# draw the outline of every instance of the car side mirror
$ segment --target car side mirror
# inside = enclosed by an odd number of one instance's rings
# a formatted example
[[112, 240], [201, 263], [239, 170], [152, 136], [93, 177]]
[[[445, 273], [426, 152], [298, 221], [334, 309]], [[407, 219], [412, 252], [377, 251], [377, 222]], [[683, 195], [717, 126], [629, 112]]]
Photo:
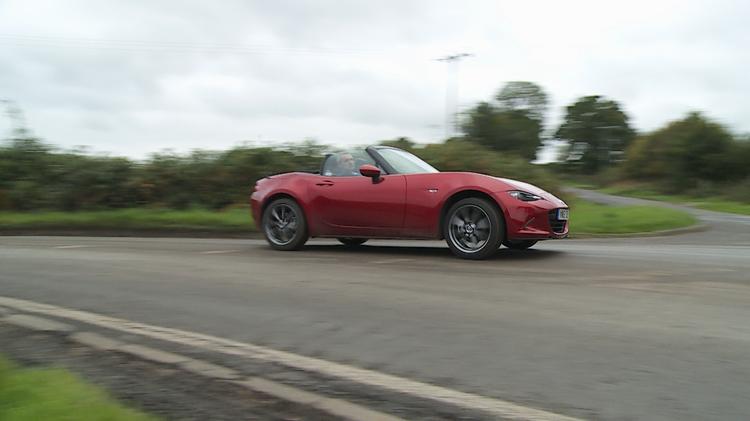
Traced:
[[381, 174], [381, 170], [375, 166], [368, 164], [363, 164], [359, 169], [360, 174], [364, 176], [372, 178], [373, 182], [377, 182], [380, 178]]

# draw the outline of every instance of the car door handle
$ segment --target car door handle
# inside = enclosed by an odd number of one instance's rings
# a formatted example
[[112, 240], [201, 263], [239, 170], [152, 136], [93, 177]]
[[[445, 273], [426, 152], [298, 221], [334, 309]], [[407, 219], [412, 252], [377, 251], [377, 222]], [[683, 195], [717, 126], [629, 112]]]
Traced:
[[323, 181], [315, 184], [318, 186], [324, 186], [329, 187], [334, 185], [335, 184], [331, 181], [325, 180], [327, 181]]

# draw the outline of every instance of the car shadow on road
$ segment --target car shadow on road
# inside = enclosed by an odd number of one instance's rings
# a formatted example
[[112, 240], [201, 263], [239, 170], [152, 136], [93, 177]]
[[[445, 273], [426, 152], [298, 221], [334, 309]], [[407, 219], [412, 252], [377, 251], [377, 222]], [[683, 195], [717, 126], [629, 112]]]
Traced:
[[[357, 255], [389, 255], [395, 258], [403, 258], [404, 256], [415, 257], [421, 256], [426, 257], [443, 257], [447, 259], [454, 259], [456, 258], [447, 247], [443, 248], [440, 247], [396, 246], [364, 245], [355, 247], [351, 247], [335, 244], [317, 244], [313, 245], [306, 245], [303, 250], [324, 252]], [[534, 260], [552, 258], [564, 255], [565, 253], [557, 250], [531, 249], [522, 251], [509, 249], [502, 247], [486, 261], [503, 260], [509, 261]]]

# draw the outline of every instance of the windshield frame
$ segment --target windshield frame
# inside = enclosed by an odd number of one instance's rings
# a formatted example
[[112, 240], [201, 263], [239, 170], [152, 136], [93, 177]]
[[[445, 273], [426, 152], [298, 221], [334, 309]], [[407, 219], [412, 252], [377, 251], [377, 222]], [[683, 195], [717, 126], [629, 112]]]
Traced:
[[[388, 174], [426, 174], [437, 173], [440, 171], [428, 163], [412, 153], [401, 149], [389, 146], [371, 146], [366, 148], [367, 152], [386, 170]], [[409, 172], [403, 173], [399, 171], [390, 164], [380, 152], [381, 151], [386, 149], [393, 150], [413, 156], [415, 158], [434, 171], [416, 172]]]

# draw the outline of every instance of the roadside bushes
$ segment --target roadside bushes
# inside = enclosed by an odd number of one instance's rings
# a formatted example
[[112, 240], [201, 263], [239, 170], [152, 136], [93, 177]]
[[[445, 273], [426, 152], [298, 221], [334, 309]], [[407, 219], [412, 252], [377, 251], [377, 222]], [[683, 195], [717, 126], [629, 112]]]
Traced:
[[716, 186], [739, 182], [750, 176], [750, 142], [736, 140], [729, 131], [721, 125], [706, 118], [699, 113], [691, 113], [686, 118], [671, 123], [664, 127], [649, 134], [638, 137], [628, 148], [623, 166], [624, 175], [629, 179], [654, 183], [664, 193], [695, 193], [716, 188]]
[[[240, 203], [246, 203], [251, 187], [258, 179], [271, 174], [299, 170], [317, 171], [327, 147], [310, 142], [273, 148], [241, 146], [225, 151], [194, 151], [188, 154], [159, 153], [140, 163], [122, 157], [94, 156], [78, 152], [60, 152], [34, 138], [13, 140], [0, 147], [0, 210], [28, 211], [33, 210], [60, 210], [64, 211], [118, 209], [138, 207], [222, 209]], [[439, 169], [445, 171], [472, 171], [528, 181], [559, 194], [559, 182], [542, 167], [530, 164], [521, 158], [495, 151], [463, 139], [454, 139], [442, 144], [434, 144], [418, 147], [407, 139], [402, 138], [388, 143], [412, 150]]]
[[36, 139], [14, 139], [0, 149], [0, 210], [14, 210], [25, 211], [42, 209], [63, 211], [116, 209], [146, 206], [179, 209], [194, 207], [218, 209], [237, 203], [245, 203], [251, 187], [256, 180], [272, 173], [317, 167], [321, 158], [316, 145], [304, 144], [296, 148], [282, 147], [276, 149], [241, 147], [222, 152], [195, 151], [187, 155], [168, 153], [155, 154], [142, 163], [119, 157], [95, 156], [73, 152], [60, 152]]

